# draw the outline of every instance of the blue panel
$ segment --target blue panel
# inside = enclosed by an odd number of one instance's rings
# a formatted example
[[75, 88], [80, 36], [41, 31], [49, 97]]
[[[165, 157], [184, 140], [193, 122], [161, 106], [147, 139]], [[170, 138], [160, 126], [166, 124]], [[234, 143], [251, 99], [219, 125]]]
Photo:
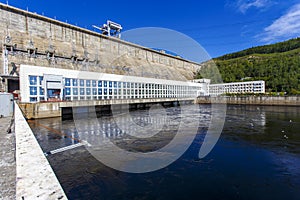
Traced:
[[91, 81], [90, 80], [86, 80], [86, 86], [89, 87], [90, 87], [91, 83]]
[[73, 95], [78, 95], [78, 88], [73, 88]]
[[92, 87], [96, 87], [96, 81], [94, 80], [92, 80]]
[[37, 85], [37, 76], [29, 76], [29, 79], [30, 85]]
[[80, 81], [80, 86], [84, 86], [84, 80], [82, 79], [78, 80]]
[[39, 77], [40, 85], [42, 85], [43, 77], [44, 76], [41, 76]]
[[73, 79], [73, 86], [78, 86], [78, 80], [77, 79]]
[[70, 78], [66, 78], [65, 81], [65, 86], [71, 86], [71, 82]]
[[37, 102], [37, 97], [30, 97], [30, 102]]
[[30, 87], [30, 95], [37, 95], [37, 87]]
[[86, 94], [89, 95], [91, 94], [91, 89], [89, 88], [86, 89]]
[[102, 81], [100, 79], [98, 82], [98, 87], [102, 87]]
[[67, 96], [71, 95], [71, 88], [66, 88], [66, 94]]
[[80, 95], [84, 95], [85, 93], [85, 89], [84, 88], [80, 88]]
[[94, 88], [91, 90], [93, 91], [93, 95], [97, 95], [97, 90], [98, 89]]
[[40, 89], [40, 95], [44, 95], [44, 90], [41, 86]]

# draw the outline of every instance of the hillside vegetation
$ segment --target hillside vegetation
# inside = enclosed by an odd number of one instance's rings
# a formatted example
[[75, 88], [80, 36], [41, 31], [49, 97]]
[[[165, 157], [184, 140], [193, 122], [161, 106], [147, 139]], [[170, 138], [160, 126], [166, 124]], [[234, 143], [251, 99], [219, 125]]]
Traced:
[[[270, 45], [255, 47], [238, 52], [222, 56], [213, 60], [218, 68], [224, 82], [236, 82], [241, 81], [262, 80], [266, 81], [266, 92], [285, 92], [288, 94], [300, 94], [300, 38], [290, 40]], [[215, 71], [211, 66], [213, 61], [210, 61], [203, 63], [203, 67], [196, 78], [212, 78], [212, 82], [219, 82], [220, 77], [217, 77]]]

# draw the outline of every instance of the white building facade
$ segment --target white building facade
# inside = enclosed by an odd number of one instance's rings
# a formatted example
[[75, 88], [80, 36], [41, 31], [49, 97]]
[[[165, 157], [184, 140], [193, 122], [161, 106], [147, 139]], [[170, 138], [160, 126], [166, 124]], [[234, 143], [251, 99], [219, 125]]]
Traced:
[[249, 93], [254, 94], [265, 93], [265, 81], [249, 81], [247, 82], [237, 82], [229, 83], [217, 84], [213, 84], [209, 85], [209, 92], [210, 96], [216, 96], [224, 94], [242, 94]]
[[210, 79], [201, 79], [184, 82], [185, 81], [178, 81], [131, 76], [127, 76], [92, 72], [43, 67], [35, 66], [21, 65], [20, 70], [20, 86], [21, 102], [25, 102], [60, 101], [98, 100], [109, 99], [143, 99], [166, 98], [195, 98], [201, 96], [216, 96], [224, 94], [261, 93], [265, 93], [265, 81], [259, 81], [239, 82], [219, 84], [210, 84]]
[[162, 98], [196, 98], [198, 93], [205, 88], [204, 83], [199, 83], [178, 81], [140, 77], [100, 73], [84, 71], [80, 71], [55, 68], [21, 65], [20, 70], [20, 84], [21, 102], [61, 101], [95, 100], [112, 99], [139, 99]]

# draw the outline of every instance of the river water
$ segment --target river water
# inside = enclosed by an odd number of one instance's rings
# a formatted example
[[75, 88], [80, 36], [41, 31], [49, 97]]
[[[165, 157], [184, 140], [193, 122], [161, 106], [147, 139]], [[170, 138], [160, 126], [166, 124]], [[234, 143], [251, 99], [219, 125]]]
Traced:
[[[211, 114], [209, 105], [201, 105], [201, 117], [197, 134], [191, 145], [180, 158], [170, 165], [159, 170], [147, 173], [128, 173], [119, 171], [106, 166], [96, 159], [93, 154], [83, 146], [52, 155], [47, 156], [50, 163], [69, 199], [157, 199], [161, 200], [170, 199], [264, 199], [300, 199], [300, 107], [260, 106], [246, 106], [228, 105], [225, 123], [221, 136], [212, 151], [203, 159], [198, 158], [199, 150], [208, 129]], [[130, 152], [149, 152], [157, 150], [165, 146], [175, 137], [180, 119], [177, 114], [182, 110], [178, 107], [168, 107], [163, 115], [150, 118], [148, 110], [141, 110], [131, 111], [130, 116], [124, 115], [121, 122], [125, 125], [130, 117], [141, 126], [151, 123], [154, 127], [153, 131], [160, 130], [150, 141], [143, 138], [137, 140], [127, 136], [126, 131], [132, 131], [121, 125], [122, 129], [117, 126], [112, 116], [102, 116], [97, 119], [99, 123], [95, 127], [88, 118], [83, 118], [76, 127], [73, 119], [63, 121], [59, 118], [45, 119], [28, 122], [44, 152], [48, 152], [63, 147], [75, 144], [86, 139], [92, 144], [100, 134], [102, 139], [107, 138], [120, 147]], [[84, 133], [88, 133], [89, 138], [83, 137]]]

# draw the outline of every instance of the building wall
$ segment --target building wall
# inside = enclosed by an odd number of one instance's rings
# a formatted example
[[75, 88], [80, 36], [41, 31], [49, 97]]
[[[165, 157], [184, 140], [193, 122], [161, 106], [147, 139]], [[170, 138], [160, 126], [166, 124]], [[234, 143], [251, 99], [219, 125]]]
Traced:
[[35, 66], [22, 65], [20, 73], [20, 82], [21, 102], [31, 102], [50, 101], [45, 97], [45, 93], [48, 93], [45, 81], [47, 76], [62, 76], [61, 86], [57, 86], [61, 89], [60, 94], [64, 94], [62, 100], [59, 95], [60, 100], [75, 101], [100, 100], [111, 99], [155, 99], [178, 98], [196, 98], [197, 94], [197, 91], [203, 88], [203, 83], [198, 83], [159, 79], [131, 76], [127, 76], [84, 71], [50, 68]]
[[[147, 48], [123, 41], [117, 38], [108, 37], [88, 30], [32, 13], [2, 4], [0, 4], [0, 43], [1, 47], [5, 44], [8, 50], [12, 47], [13, 51], [9, 51], [8, 59], [9, 61], [9, 72], [12, 68], [11, 63], [15, 62], [19, 68], [20, 64], [77, 70], [130, 75], [179, 80], [193, 79], [194, 74], [200, 69], [200, 65], [196, 63], [152, 50]], [[0, 74], [3, 74], [3, 49], [1, 48], [0, 53]], [[9, 37], [10, 41], [5, 40]]]
[[209, 87], [209, 92], [211, 96], [217, 96], [219, 95], [228, 93], [233, 94], [254, 93], [265, 93], [265, 82], [263, 81], [249, 81], [247, 82], [238, 82], [219, 84], [211, 84]]

